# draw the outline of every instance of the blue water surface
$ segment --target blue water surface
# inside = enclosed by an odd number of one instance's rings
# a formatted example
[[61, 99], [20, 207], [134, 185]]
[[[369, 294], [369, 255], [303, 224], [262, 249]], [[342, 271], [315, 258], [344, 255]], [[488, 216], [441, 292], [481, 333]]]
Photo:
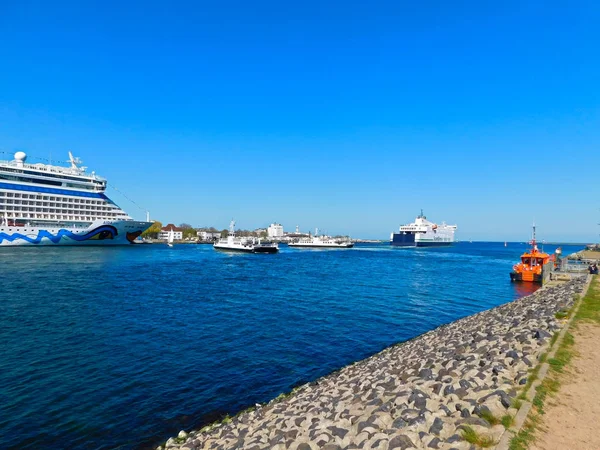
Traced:
[[[534, 285], [510, 283], [508, 272], [528, 245], [521, 243], [461, 243], [449, 248], [400, 249], [384, 244], [360, 244], [349, 250], [300, 250], [282, 246], [278, 255], [220, 254], [207, 245], [143, 245], [113, 248], [1, 248], [0, 351], [0, 447], [26, 449], [126, 449], [153, 448], [182, 429], [192, 429], [253, 404], [269, 400], [280, 393], [440, 325], [534, 292]], [[581, 248], [562, 246], [565, 255]], [[546, 246], [545, 251], [554, 251], [555, 246]]]

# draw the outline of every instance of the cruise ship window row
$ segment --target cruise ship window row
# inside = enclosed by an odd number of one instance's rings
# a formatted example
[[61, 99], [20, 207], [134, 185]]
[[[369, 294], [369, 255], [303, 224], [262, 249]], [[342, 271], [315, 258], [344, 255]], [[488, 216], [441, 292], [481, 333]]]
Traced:
[[75, 180], [76, 183], [65, 180], [64, 181], [57, 179], [50, 178], [44, 174], [40, 174], [37, 176], [23, 176], [18, 174], [10, 175], [4, 173], [0, 173], [0, 179], [15, 182], [19, 182], [51, 186], [57, 188], [64, 187], [73, 188], [86, 191], [96, 192], [104, 190], [105, 185], [101, 183], [100, 184], [96, 183], [88, 182], [81, 180]]
[[77, 215], [85, 214], [89, 215], [90, 214], [103, 216], [109, 214], [126, 214], [122, 211], [118, 210], [71, 210], [67, 209], [55, 208], [50, 207], [46, 208], [30, 206], [23, 206], [1, 205], [0, 203], [0, 210], [19, 211], [47, 212], [53, 212], [69, 214], [79, 214]]
[[128, 219], [128, 216], [112, 215], [99, 216], [85, 215], [54, 214], [34, 213], [12, 212], [0, 212], [1, 218], [35, 219], [33, 218], [42, 219], [69, 220], [83, 221], [104, 220], [123, 220]]
[[119, 210], [119, 208], [112, 205], [97, 206], [93, 205], [73, 204], [62, 203], [54, 202], [28, 201], [10, 200], [6, 200], [0, 199], [0, 204], [21, 205], [27, 206], [28, 205], [36, 206], [53, 207], [74, 209], [101, 210]]
[[128, 216], [113, 214], [98, 217], [90, 215], [86, 216], [80, 215], [58, 214], [22, 213], [24, 212], [0, 212], [1, 217], [21, 219], [40, 219], [63, 220], [88, 221], [91, 221], [99, 219], [123, 219]]
[[67, 202], [72, 203], [98, 204], [108, 203], [105, 199], [98, 200], [93, 200], [74, 197], [51, 196], [47, 195], [36, 194], [24, 194], [9, 192], [0, 192], [0, 197], [15, 198], [42, 200], [59, 201]]
[[58, 209], [67, 209], [77, 211], [120, 211], [120, 209], [116, 207], [112, 206], [101, 206], [79, 205], [64, 204], [59, 203], [39, 202], [20, 202], [8, 200], [3, 202], [0, 198], [0, 207], [8, 205], [25, 208], [28, 206], [32, 206], [49, 208]]

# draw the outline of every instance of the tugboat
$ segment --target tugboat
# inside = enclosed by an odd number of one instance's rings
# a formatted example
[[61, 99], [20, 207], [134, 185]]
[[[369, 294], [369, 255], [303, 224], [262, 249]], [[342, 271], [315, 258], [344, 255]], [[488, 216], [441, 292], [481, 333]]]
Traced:
[[554, 255], [547, 254], [538, 250], [536, 239], [536, 228], [534, 223], [533, 228], [532, 240], [530, 242], [533, 248], [521, 255], [521, 262], [513, 266], [513, 270], [510, 274], [511, 281], [519, 281], [541, 283], [543, 282], [543, 269], [544, 265], [551, 261], [554, 261]]
[[230, 224], [230, 228], [228, 236], [220, 239], [213, 244], [213, 248], [217, 250], [231, 251], [249, 253], [277, 253], [279, 250], [277, 243], [263, 242], [259, 239], [253, 238], [237, 237], [235, 233], [235, 221], [232, 220]]

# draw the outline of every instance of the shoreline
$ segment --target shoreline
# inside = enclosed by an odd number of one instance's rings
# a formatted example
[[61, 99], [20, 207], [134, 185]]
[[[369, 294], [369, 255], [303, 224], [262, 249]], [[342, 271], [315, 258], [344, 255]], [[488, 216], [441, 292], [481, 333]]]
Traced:
[[462, 438], [466, 431], [497, 441], [506, 429], [500, 422], [511, 422], [517, 411], [515, 402], [519, 389], [527, 385], [528, 372], [535, 367], [563, 322], [554, 315], [561, 310], [572, 306], [575, 298], [583, 289], [585, 278], [578, 278], [561, 285], [543, 287], [531, 295], [441, 326], [405, 342], [393, 345], [378, 353], [297, 388], [269, 402], [189, 433], [183, 431], [158, 448], [178, 449], [227, 448], [307, 450], [321, 448], [332, 450], [346, 448], [382, 449], [427, 448], [469, 448], [470, 444]]

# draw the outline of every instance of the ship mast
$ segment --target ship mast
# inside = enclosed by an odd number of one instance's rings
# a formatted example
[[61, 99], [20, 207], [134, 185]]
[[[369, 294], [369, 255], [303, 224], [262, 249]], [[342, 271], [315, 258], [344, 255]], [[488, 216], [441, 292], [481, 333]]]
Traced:
[[534, 221], [533, 226], [532, 238], [531, 242], [530, 242], [532, 246], [534, 251], [537, 251], [536, 234], [536, 226]]

